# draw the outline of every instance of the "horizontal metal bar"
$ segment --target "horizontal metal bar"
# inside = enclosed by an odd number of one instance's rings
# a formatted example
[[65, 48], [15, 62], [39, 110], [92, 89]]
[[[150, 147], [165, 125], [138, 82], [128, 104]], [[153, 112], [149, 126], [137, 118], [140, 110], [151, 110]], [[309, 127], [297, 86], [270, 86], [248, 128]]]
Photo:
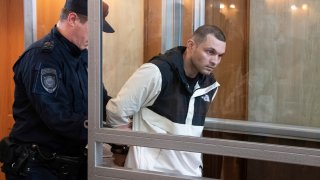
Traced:
[[158, 148], [178, 150], [192, 152], [199, 152], [207, 154], [211, 154], [227, 156], [261, 160], [304, 165], [315, 166], [320, 167], [320, 149], [289, 146], [268, 144], [263, 143], [249, 142], [211, 138], [206, 138], [186, 136], [175, 136], [160, 134], [152, 134], [137, 132], [119, 130], [109, 129], [97, 129], [94, 139], [98, 142], [114, 143]]
[[282, 124], [266, 123], [249, 121], [235, 120], [226, 119], [210, 118], [206, 118], [205, 126], [205, 130], [214, 131], [228, 132], [242, 134], [255, 135], [271, 137], [277, 137], [289, 139], [305, 140], [312, 141], [320, 142], [320, 128], [309, 127], [289, 125]]
[[184, 180], [188, 179], [197, 180], [209, 180], [209, 178], [197, 177], [185, 176], [173, 174], [169, 174], [165, 173], [148, 171], [128, 169], [119, 167], [120, 168], [114, 168], [103, 166], [97, 166], [95, 169], [95, 175], [103, 177], [109, 177], [115, 179], [125, 179], [129, 180], [132, 179], [137, 180], [135, 179], [144, 180], [156, 179], [167, 180]]

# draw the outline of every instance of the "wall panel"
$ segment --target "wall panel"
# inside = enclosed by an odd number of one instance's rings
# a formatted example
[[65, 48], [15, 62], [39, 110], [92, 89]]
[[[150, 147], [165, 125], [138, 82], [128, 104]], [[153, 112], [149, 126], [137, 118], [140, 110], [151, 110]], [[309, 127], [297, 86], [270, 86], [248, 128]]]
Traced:
[[[1, 96], [1, 120], [4, 123], [0, 123], [4, 126], [4, 128], [1, 135], [7, 135], [12, 125], [12, 109], [14, 85], [13, 78], [13, 73], [12, 69], [13, 65], [18, 58], [24, 50], [24, 42], [23, 7], [23, 0], [15, 0], [11, 1], [7, 0], [5, 1], [1, 1], [1, 23], [3, 23], [0, 29], [1, 33], [1, 81]], [[10, 11], [10, 16], [7, 15]]]
[[0, 138], [1, 138], [6, 135], [7, 121], [5, 120], [8, 113], [8, 109], [7, 105], [8, 99], [7, 100], [8, 94], [7, 96], [8, 84], [8, 80], [9, 65], [8, 67], [9, 62], [8, 60], [7, 45], [8, 41], [7, 38], [8, 28], [7, 30], [8, 25], [7, 18], [8, 18], [7, 14], [8, 10], [8, 1], [2, 1], [4, 0], [0, 1], [0, 25], [1, 23], [0, 30], [0, 37], [1, 41], [0, 46], [0, 122], [1, 120], [0, 127]]
[[66, 0], [53, 0], [55, 1], [49, 0], [37, 0], [36, 6], [37, 6], [37, 32], [37, 39], [39, 39], [47, 34], [50, 30], [58, 21], [60, 14], [62, 8], [63, 8], [65, 1]]
[[194, 0], [183, 0], [183, 14], [182, 27], [183, 25], [182, 34], [182, 45], [186, 45], [188, 39], [190, 39], [193, 33], [194, 17]]
[[[12, 113], [13, 93], [14, 87], [12, 67], [15, 62], [24, 50], [24, 34], [23, 11], [23, 0], [0, 0], [0, 37], [1, 41], [0, 46], [0, 138], [8, 135], [12, 126], [13, 122]], [[4, 179], [3, 173], [0, 173], [0, 179]]]
[[162, 2], [158, 0], [159, 1], [149, 0], [144, 0], [145, 4], [144, 3], [145, 7], [144, 9], [145, 13], [144, 18], [144, 62], [148, 62], [152, 57], [160, 53], [161, 51], [161, 45], [162, 25]]

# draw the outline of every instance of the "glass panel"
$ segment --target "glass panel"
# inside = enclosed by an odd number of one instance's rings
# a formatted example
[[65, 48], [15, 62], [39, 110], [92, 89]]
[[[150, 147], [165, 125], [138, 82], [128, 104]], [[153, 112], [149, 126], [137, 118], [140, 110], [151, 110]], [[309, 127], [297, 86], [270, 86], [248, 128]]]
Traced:
[[[277, 131], [276, 124], [298, 125], [289, 127], [299, 129], [310, 126], [312, 130], [320, 127], [318, 119], [320, 114], [320, 100], [319, 96], [320, 80], [318, 74], [320, 63], [316, 60], [319, 55], [317, 50], [320, 46], [319, 35], [319, 14], [317, 10], [320, 6], [320, 2], [315, 0], [206, 0], [205, 24], [217, 24], [225, 31], [227, 38], [227, 51], [221, 63], [214, 73], [221, 85], [220, 89], [208, 116], [216, 118], [255, 121], [275, 124], [273, 131]], [[317, 168], [253, 160], [246, 160], [237, 158], [206, 155], [204, 157], [205, 164], [211, 164], [211, 168], [203, 170], [211, 177], [230, 179], [317, 179], [319, 175]], [[228, 139], [236, 139], [242, 141], [287, 145], [299, 147], [309, 147], [319, 149], [320, 145], [318, 141], [314, 142], [303, 139], [297, 139], [289, 137], [270, 137], [262, 135], [247, 135], [243, 133], [237, 134], [211, 131], [205, 132], [204, 136]], [[301, 174], [299, 170], [304, 168], [306, 173]], [[217, 168], [212, 171], [212, 166]], [[229, 171], [231, 167], [233, 172]]]
[[[115, 96], [125, 82], [138, 67], [152, 56], [160, 52], [161, 36], [161, 15], [158, 10], [157, 13], [153, 14], [155, 8], [159, 10], [161, 5], [160, 1], [116, 0], [109, 0], [110, 12], [107, 18], [108, 22], [112, 25], [116, 32], [112, 34], [103, 33], [103, 81], [111, 96]], [[208, 116], [232, 119], [253, 120], [250, 113], [255, 112], [248, 105], [251, 100], [252, 91], [248, 95], [248, 88], [258, 88], [251, 80], [251, 76], [250, 72], [252, 67], [251, 63], [252, 59], [259, 62], [261, 55], [255, 60], [251, 55], [253, 49], [248, 49], [249, 40], [252, 45], [253, 28], [250, 29], [251, 34], [249, 35], [249, 12], [252, 12], [252, 6], [249, 10], [249, 2], [241, 0], [231, 2], [230, 0], [221, 1], [211, 0], [206, 0], [206, 24], [214, 23], [219, 26], [226, 32], [228, 40], [228, 48], [226, 56], [224, 56], [223, 61], [215, 73], [216, 77], [223, 86], [220, 88], [219, 95], [215, 101]], [[220, 176], [221, 167], [225, 173], [223, 175], [227, 180], [228, 174], [239, 173], [245, 173], [244, 169], [247, 162], [242, 159], [223, 158], [219, 157], [216, 159], [205, 158], [204, 168], [209, 172], [214, 168], [214, 176]], [[194, 1], [184, 0], [181, 18], [183, 19], [182, 24], [182, 41], [185, 43], [192, 33], [193, 22], [192, 16]], [[216, 135], [218, 137], [228, 139], [237, 139], [242, 141], [265, 142], [264, 137], [248, 136], [236, 135], [224, 133]], [[108, 166], [113, 166], [112, 156], [109, 145], [104, 143], [97, 143], [103, 146], [104, 163]], [[299, 141], [291, 143], [281, 142], [271, 139], [271, 143], [278, 144], [293, 144], [300, 146], [313, 147], [317, 145], [309, 145]], [[119, 137], [115, 135], [114, 137], [102, 139], [107, 142], [114, 138]], [[131, 143], [119, 140], [119, 143]], [[97, 133], [102, 136], [101, 129]], [[206, 177], [213, 176], [209, 174], [205, 174]], [[268, 1], [260, 1], [257, 3], [263, 3]], [[115, 132], [126, 133], [119, 130]], [[247, 164], [252, 165], [252, 160]], [[152, 133], [145, 136], [152, 136]], [[234, 175], [231, 179], [236, 179]], [[262, 96], [259, 93], [257, 97]], [[256, 51], [260, 52], [258, 48]]]
[[247, 5], [246, 1], [241, 0], [233, 1], [223, 0], [225, 1], [215, 0], [205, 0], [205, 24], [213, 24], [218, 26], [225, 32], [227, 39], [227, 46], [226, 53], [223, 57], [221, 62], [214, 72], [215, 77], [221, 85], [207, 116], [210, 117], [215, 117], [219, 118], [243, 120], [247, 119], [247, 76], [248, 70], [247, 65], [248, 61], [247, 54]]
[[319, 84], [320, 80], [317, 74], [320, 64], [317, 60], [319, 43], [319, 16], [317, 12], [320, 2], [314, 0], [304, 1], [280, 0], [282, 1], [270, 0], [251, 1], [247, 1], [233, 0], [206, 0], [206, 13], [205, 20], [206, 24], [214, 23], [224, 29], [227, 37], [227, 52], [215, 73], [216, 77], [222, 86], [208, 116], [229, 119], [233, 119], [285, 124], [320, 127], [318, 119], [320, 112]]
[[250, 57], [249, 70], [249, 120], [258, 121], [320, 127], [320, 121], [318, 120], [320, 115], [320, 76], [317, 75], [320, 67], [320, 62], [318, 61], [319, 53], [318, 49], [320, 45], [319, 37], [319, 17], [318, 8], [320, 8], [320, 2], [317, 0], [308, 0], [310, 1], [298, 0], [294, 1], [288, 0], [277, 1], [273, 0], [268, 0], [264, 1], [252, 1], [250, 11]]

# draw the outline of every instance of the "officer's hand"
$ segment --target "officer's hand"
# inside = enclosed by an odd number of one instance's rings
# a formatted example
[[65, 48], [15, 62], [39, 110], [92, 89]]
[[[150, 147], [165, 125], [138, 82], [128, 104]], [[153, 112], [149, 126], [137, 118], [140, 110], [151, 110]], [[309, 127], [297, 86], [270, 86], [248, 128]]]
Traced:
[[113, 159], [113, 161], [115, 165], [123, 167], [126, 159], [127, 154], [117, 154], [113, 153], [113, 157], [112, 155]]

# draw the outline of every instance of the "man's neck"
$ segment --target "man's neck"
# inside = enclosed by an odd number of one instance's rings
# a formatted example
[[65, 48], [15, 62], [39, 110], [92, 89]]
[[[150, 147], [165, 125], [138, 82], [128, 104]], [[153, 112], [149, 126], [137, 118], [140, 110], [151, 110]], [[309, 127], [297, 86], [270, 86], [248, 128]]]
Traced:
[[194, 78], [198, 75], [198, 71], [195, 70], [195, 68], [193, 68], [193, 64], [192, 63], [191, 58], [188, 54], [187, 49], [186, 50], [183, 54], [184, 67], [185, 75], [190, 78]]

